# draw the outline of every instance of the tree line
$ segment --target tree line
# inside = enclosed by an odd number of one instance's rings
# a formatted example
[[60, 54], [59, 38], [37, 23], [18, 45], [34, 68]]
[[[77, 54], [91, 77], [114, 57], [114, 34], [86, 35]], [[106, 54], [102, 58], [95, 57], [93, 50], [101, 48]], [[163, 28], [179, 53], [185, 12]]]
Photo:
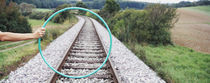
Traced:
[[[128, 8], [141, 9], [145, 8], [146, 7], [148, 3], [144, 2], [130, 1], [124, 1], [119, 0], [115, 1], [120, 5], [120, 8], [124, 9]], [[102, 9], [105, 4], [106, 0], [83, 0], [83, 4], [84, 2], [86, 4], [88, 8], [97, 9]]]
[[[71, 1], [65, 0], [10, 0], [6, 1], [9, 3], [9, 1], [12, 1], [18, 3], [16, 4], [21, 4], [23, 2], [30, 4], [32, 4], [36, 6], [38, 8], [55, 8], [60, 5], [65, 4], [73, 4], [71, 5], [76, 6], [76, 3], [79, 1], [73, 1], [69, 0]], [[116, 3], [119, 3], [121, 8], [126, 9], [124, 8], [129, 8], [142, 9], [148, 4], [144, 2], [127, 1], [120, 1], [120, 0]], [[93, 9], [102, 9], [106, 1], [107, 0], [82, 0], [83, 3], [86, 4], [87, 7]]]
[[23, 2], [30, 4], [32, 4], [36, 6], [38, 8], [56, 8], [56, 7], [65, 3], [67, 3], [65, 1], [57, 0], [7, 0], [9, 4], [9, 1], [15, 2], [15, 3], [19, 4]]
[[180, 7], [184, 7], [197, 6], [206, 5], [210, 5], [210, 0], [201, 0], [196, 2], [182, 1], [176, 4], [171, 5], [174, 7], [178, 7], [176, 8]]
[[[7, 0], [7, 2], [11, 1], [15, 2], [19, 4], [23, 2], [35, 5], [38, 8], [55, 8], [60, 5], [65, 4], [72, 4], [72, 6], [76, 6], [76, 3], [79, 1], [73, 0]], [[120, 6], [123, 9], [129, 8], [140, 9], [144, 9], [146, 6], [152, 4], [150, 3], [134, 1], [128, 1], [116, 0], [116, 1]], [[208, 0], [200, 0], [196, 2], [183, 1], [179, 3], [175, 4], [169, 4], [169, 6], [176, 7], [187, 7], [191, 6], [206, 5], [210, 5], [210, 1]], [[106, 0], [82, 0], [83, 3], [86, 4], [87, 7], [93, 9], [102, 9], [105, 4]]]
[[[169, 6], [161, 4], [151, 4], [144, 8], [144, 10], [128, 9], [121, 11], [120, 5], [114, 0], [106, 0], [106, 2], [104, 6], [98, 13], [105, 19], [109, 26], [113, 34], [114, 35], [120, 40], [123, 42], [138, 43], [147, 43], [155, 45], [162, 45], [173, 44], [172, 40], [171, 42], [171, 37], [170, 30], [173, 26], [177, 19], [176, 8], [173, 8]], [[90, 15], [91, 16], [92, 15], [88, 14], [86, 15]], [[95, 18], [94, 16], [91, 17]]]

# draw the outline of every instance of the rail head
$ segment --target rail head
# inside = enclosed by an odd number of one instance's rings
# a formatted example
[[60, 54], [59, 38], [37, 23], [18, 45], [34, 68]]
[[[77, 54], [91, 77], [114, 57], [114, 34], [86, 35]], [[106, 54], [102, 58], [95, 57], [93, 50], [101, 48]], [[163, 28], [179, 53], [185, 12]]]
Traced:
[[[70, 47], [67, 48], [67, 51], [64, 53], [64, 55], [59, 63], [56, 67], [55, 69], [59, 70], [62, 67], [61, 65], [64, 64], [65, 59], [68, 57], [67, 55], [68, 55], [71, 49], [73, 44], [75, 43], [76, 39], [78, 37], [80, 32], [80, 33], [86, 22], [86, 20], [84, 19], [84, 23], [82, 24], [82, 27], [80, 28], [79, 32], [76, 34], [76, 36], [73, 38], [75, 40], [70, 44]], [[53, 72], [53, 74], [47, 82], [49, 83], [55, 83], [57, 78], [56, 77], [57, 77], [58, 74], [57, 73]], [[81, 16], [82, 19], [83, 17]], [[56, 78], [56, 79], [55, 79]]]
[[[115, 81], [117, 83], [122, 83], [120, 80], [116, 70], [112, 62], [110, 56], [108, 59], [108, 63], [109, 63], [111, 68], [113, 71], [113, 76], [114, 74], [116, 78]], [[105, 54], [106, 56], [108, 52], [106, 48], [105, 50], [105, 45], [103, 41], [102, 40], [101, 36], [99, 35], [97, 31], [96, 26], [95, 27], [93, 20], [95, 19], [89, 18], [91, 21], [93, 25], [95, 30], [100, 42], [101, 42], [102, 48], [105, 52]], [[110, 53], [110, 55], [111, 55], [111, 54]]]
[[[65, 53], [65, 54], [59, 64], [59, 65], [55, 68], [59, 71], [64, 63], [68, 56], [66, 55], [69, 55], [70, 51], [71, 50], [73, 46], [76, 41], [76, 40], [80, 33], [86, 22], [87, 21], [85, 21], [80, 30], [74, 38], [73, 37], [74, 41], [70, 44], [70, 46], [66, 52]], [[119, 77], [114, 67], [112, 61], [111, 63], [110, 57], [107, 62], [110, 66], [112, 68], [110, 69], [112, 74], [114, 78], [113, 81], [114, 79], [114, 83], [121, 83], [119, 79]], [[108, 52], [104, 47], [105, 46], [103, 41], [101, 41], [101, 38], [97, 31], [95, 26], [92, 20], [92, 18], [89, 18], [95, 30], [97, 36], [99, 40], [101, 45], [102, 45], [102, 48], [106, 56]], [[58, 74], [54, 72], [53, 73], [53, 74], [48, 81], [48, 83], [55, 83], [58, 78]]]

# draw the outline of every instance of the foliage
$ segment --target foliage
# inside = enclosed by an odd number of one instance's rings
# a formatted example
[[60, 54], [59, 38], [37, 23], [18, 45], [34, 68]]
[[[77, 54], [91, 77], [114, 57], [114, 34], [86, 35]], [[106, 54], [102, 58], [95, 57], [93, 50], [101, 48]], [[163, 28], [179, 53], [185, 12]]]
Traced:
[[65, 1], [53, 0], [10, 0], [19, 4], [23, 2], [36, 5], [36, 7], [41, 8], [55, 8], [59, 5], [66, 3]]
[[106, 0], [106, 2], [103, 8], [103, 9], [100, 10], [99, 15], [105, 18], [105, 20], [115, 15], [115, 13], [119, 11], [120, 9], [120, 7], [118, 3], [114, 0]]
[[176, 13], [176, 9], [174, 8], [168, 7], [164, 5], [156, 4], [152, 5], [151, 5], [147, 7], [146, 6], [146, 10], [148, 14], [147, 18], [148, 22], [147, 26], [149, 27], [148, 30], [149, 30], [149, 34], [151, 34], [151, 35], [148, 40], [149, 40], [149, 43], [156, 44], [165, 44], [172, 43], [171, 41], [170, 34], [169, 30], [172, 28], [177, 20], [176, 17], [177, 17]]
[[170, 32], [169, 31], [173, 26], [176, 21], [177, 20], [173, 20], [176, 19], [176, 9], [168, 7], [164, 5], [157, 4], [153, 4], [145, 8], [145, 10], [141, 10], [127, 9], [123, 11], [117, 13], [112, 19], [108, 20], [108, 23], [111, 28], [113, 34], [119, 39], [124, 42], [138, 42], [142, 43], [145, 42], [157, 45], [158, 44], [171, 44]]
[[103, 9], [102, 8], [102, 12], [110, 13], [114, 13], [119, 11], [120, 9], [120, 7], [118, 3], [114, 0], [106, 0], [106, 2]]
[[10, 2], [7, 6], [6, 4], [6, 0], [0, 0], [0, 9], [1, 7], [0, 12], [0, 31], [9, 32], [16, 32], [23, 33], [30, 32], [32, 31], [30, 26], [26, 18], [24, 18], [21, 14], [19, 10], [19, 8], [17, 4], [13, 2]]
[[[62, 12], [55, 16], [52, 20], [54, 23], [63, 23], [66, 19], [71, 17], [70, 11], [65, 11], [63, 12]], [[64, 5], [59, 5], [55, 10], [54, 12], [60, 11], [59, 10], [67, 7], [71, 7], [71, 5], [69, 4], [62, 4]], [[49, 13], [48, 16], [50, 15]]]
[[[56, 8], [58, 6], [66, 3], [67, 4], [75, 4], [78, 2], [74, 0], [10, 0], [19, 4], [23, 2], [36, 5], [37, 8]], [[103, 4], [104, 5], [106, 0], [82, 0], [82, 2], [86, 4], [88, 8], [96, 9], [100, 9], [103, 8]], [[138, 2], [134, 2], [130, 1], [124, 2], [125, 1], [120, 1], [120, 5], [122, 5], [122, 8], [127, 8], [127, 7], [131, 8], [135, 8], [142, 9], [141, 6], [138, 5], [144, 4], [146, 3]]]
[[139, 41], [139, 42], [141, 41], [142, 42], [147, 39], [148, 32], [147, 28], [144, 27], [147, 27], [143, 24], [147, 23], [144, 21], [148, 21], [144, 18], [146, 17], [146, 12], [144, 11], [140, 11], [132, 9], [127, 9], [125, 10], [121, 12], [120, 12], [114, 16], [114, 18], [110, 21], [108, 21], [109, 26], [110, 26], [113, 33], [119, 40], [126, 42], [134, 42]]
[[120, 8], [124, 9], [129, 8], [142, 9], [143, 9], [149, 4], [145, 2], [129, 1], [120, 1], [119, 4], [120, 4]]
[[[76, 7], [88, 8], [87, 7], [83, 2], [77, 2]], [[87, 14], [86, 13], [86, 11], [79, 10], [78, 14], [83, 15]]]
[[[23, 2], [36, 5], [37, 8], [56, 8], [58, 6], [66, 3], [67, 4], [74, 4], [74, 5], [78, 2], [75, 0], [8, 0], [6, 1], [11, 1], [15, 2], [19, 4]], [[148, 5], [152, 3], [149, 3], [143, 2], [128, 0], [116, 0], [118, 4], [119, 4], [122, 9], [131, 8], [139, 9], [143, 9]], [[180, 3], [174, 4], [169, 4], [170, 6], [177, 7], [186, 7], [193, 6], [206, 5], [210, 5], [210, 1], [208, 0], [198, 0], [197, 2], [181, 1]], [[83, 3], [87, 5], [88, 8], [95, 9], [102, 9], [106, 1], [107, 0], [82, 0]]]
[[27, 16], [31, 14], [32, 13], [32, 9], [35, 8], [36, 8], [36, 6], [32, 4], [28, 4], [24, 2], [19, 5], [22, 15]]
[[[135, 49], [136, 50], [132, 50], [136, 55], [154, 70], [166, 81], [169, 83], [209, 83], [210, 81], [210, 72], [209, 74], [210, 68], [209, 69], [210, 64], [210, 54], [205, 54], [197, 52], [189, 48], [178, 46], [166, 45], [168, 46], [159, 46], [147, 45], [143, 46], [139, 44], [135, 43], [134, 45], [129, 44], [125, 44], [131, 49]], [[135, 46], [133, 47], [130, 46]]]
[[104, 4], [105, 4], [106, 0], [99, 0], [85, 1], [83, 0], [83, 1], [87, 6], [88, 8], [95, 9], [99, 9], [103, 8]]
[[[6, 76], [12, 71], [22, 63], [24, 63], [31, 59], [32, 57], [38, 53], [38, 46], [37, 48], [38, 43], [34, 43], [32, 44], [31, 44], [16, 48], [7, 51], [1, 52], [0, 53], [0, 71], [2, 75], [3, 72], [3, 76], [1, 75], [0, 75], [0, 79]], [[45, 49], [49, 43], [55, 39], [69, 29], [69, 27], [74, 25], [78, 21], [76, 17], [72, 17], [70, 21], [65, 21], [64, 24], [59, 24], [51, 22], [49, 22], [46, 30], [48, 33], [47, 32], [48, 37], [47, 37], [41, 42], [42, 48], [43, 49]], [[34, 20], [29, 19], [30, 24], [34, 27], [41, 26], [39, 25], [45, 21], [43, 20]], [[1, 46], [3, 42], [1, 42], [0, 44]], [[21, 51], [25, 50], [24, 51], [24, 52]], [[30, 39], [29, 41], [31, 41]], [[8, 41], [7, 43], [9, 43]], [[51, 28], [48, 28], [49, 27]]]
[[[120, 6], [120, 8], [124, 9], [128, 8], [143, 9], [145, 7], [147, 7], [145, 6], [149, 3], [135, 1], [123, 0], [116, 0], [116, 1]], [[87, 4], [88, 8], [97, 9], [102, 9], [106, 1], [107, 0], [83, 0], [84, 3]]]
[[29, 18], [32, 19], [42, 19], [49, 13], [47, 12], [36, 12], [34, 11], [33, 13], [29, 15]]

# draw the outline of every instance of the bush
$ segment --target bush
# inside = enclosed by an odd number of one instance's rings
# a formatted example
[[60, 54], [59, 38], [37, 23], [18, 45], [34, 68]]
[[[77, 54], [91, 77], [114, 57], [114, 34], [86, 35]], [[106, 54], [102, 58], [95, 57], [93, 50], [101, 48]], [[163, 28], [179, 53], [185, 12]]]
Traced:
[[64, 32], [65, 32], [64, 29], [56, 28], [50, 28], [52, 29], [47, 29], [45, 35], [41, 38], [44, 40], [50, 41], [50, 42], [55, 39], [59, 36]]
[[149, 37], [148, 41], [150, 42], [148, 43], [157, 44], [172, 44], [170, 31], [169, 31], [174, 25], [177, 20], [176, 17], [177, 17], [176, 13], [176, 9], [174, 8], [169, 7], [165, 5], [157, 4], [153, 4], [155, 5], [150, 5], [144, 9], [146, 10], [148, 14], [147, 13], [147, 17], [146, 19], [148, 20], [147, 24], [149, 32], [150, 35], [151, 33], [151, 37]]
[[[70, 11], [65, 11], [61, 13], [60, 13], [53, 18], [52, 21], [55, 23], [63, 23], [67, 18], [71, 17]], [[71, 7], [71, 5], [69, 4], [62, 4], [64, 5], [59, 5], [54, 12], [60, 11], [59, 10], [67, 7]]]
[[0, 12], [0, 30], [4, 32], [11, 32], [26, 33], [32, 32], [31, 26], [29, 24], [26, 18], [23, 17], [20, 12], [19, 9], [18, 5], [15, 3], [11, 2], [7, 5], [6, 6], [6, 1], [4, 0], [0, 0], [0, 9], [1, 7]]
[[[87, 7], [83, 2], [82, 2], [80, 1], [76, 3], [76, 7], [88, 8]], [[86, 11], [80, 10], [78, 12], [79, 15], [85, 15], [86, 13]]]
[[124, 11], [120, 12], [114, 16], [114, 18], [112, 20], [107, 23], [110, 24], [111, 29], [114, 35], [118, 37], [121, 41], [128, 42], [137, 42], [135, 41], [144, 42], [148, 37], [148, 32], [144, 25], [142, 24], [145, 24], [145, 19], [144, 17], [146, 16], [145, 11], [140, 11], [132, 9], [127, 9]]
[[44, 18], [45, 21], [48, 19], [53, 12], [48, 12]]
[[32, 19], [38, 19], [39, 20], [44, 18], [44, 16], [45, 18], [47, 14], [48, 16], [48, 12], [36, 12], [34, 11], [33, 13], [29, 15], [29, 18]]
[[161, 44], [165, 45], [168, 44], [172, 44], [170, 36], [171, 36], [169, 31], [173, 26], [176, 21], [174, 20], [176, 17], [176, 9], [168, 7], [164, 5], [156, 4], [147, 6], [145, 10], [141, 10], [127, 9], [123, 11], [118, 12], [111, 20], [109, 17], [108, 23], [113, 34], [120, 40], [124, 42], [137, 42], [144, 43], [144, 42], [157, 45], [157, 44]]
[[100, 10], [99, 15], [103, 17], [104, 19], [105, 17], [105, 20], [109, 18], [114, 16], [119, 10], [120, 12], [120, 5], [114, 0], [106, 0], [105, 4], [103, 8], [103, 9]]
[[19, 6], [20, 8], [20, 12], [21, 10], [22, 15], [27, 16], [31, 14], [32, 13], [32, 9], [35, 8], [36, 8], [36, 6], [32, 4], [27, 4], [29, 3], [22, 2]]

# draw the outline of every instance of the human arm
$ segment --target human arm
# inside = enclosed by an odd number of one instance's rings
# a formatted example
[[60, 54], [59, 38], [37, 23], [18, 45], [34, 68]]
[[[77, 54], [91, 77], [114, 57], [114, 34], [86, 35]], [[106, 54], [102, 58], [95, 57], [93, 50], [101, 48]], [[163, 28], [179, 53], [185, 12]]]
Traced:
[[0, 40], [3, 41], [18, 41], [25, 40], [36, 39], [43, 36], [45, 32], [45, 29], [43, 28], [41, 28], [37, 30], [33, 33], [18, 33], [4, 32], [0, 32]]

